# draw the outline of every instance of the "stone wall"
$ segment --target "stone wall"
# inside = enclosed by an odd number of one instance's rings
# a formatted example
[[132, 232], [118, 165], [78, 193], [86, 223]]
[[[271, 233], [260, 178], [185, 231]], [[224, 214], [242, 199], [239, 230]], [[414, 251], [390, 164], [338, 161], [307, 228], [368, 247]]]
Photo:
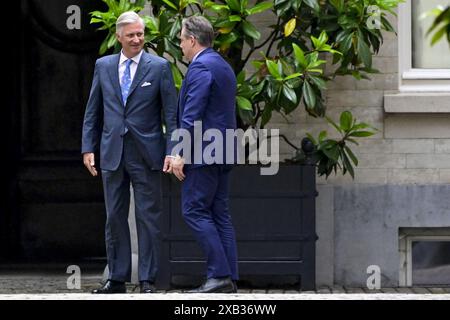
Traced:
[[[359, 160], [353, 181], [349, 175], [331, 176], [327, 179], [318, 178], [317, 221], [317, 231], [319, 238], [317, 245], [317, 286], [334, 284], [358, 286], [366, 284], [368, 265], [380, 265], [382, 277], [381, 286], [397, 286], [400, 260], [398, 246], [398, 227], [443, 227], [450, 226], [449, 214], [450, 206], [444, 201], [447, 197], [450, 178], [450, 115], [443, 113], [433, 113], [445, 108], [450, 100], [447, 96], [435, 99], [439, 94], [417, 96], [422, 99], [418, 109], [408, 113], [409, 99], [417, 100], [416, 96], [398, 96], [398, 40], [396, 34], [384, 33], [384, 42], [379, 53], [373, 59], [373, 65], [381, 74], [372, 75], [370, 80], [357, 80], [351, 77], [338, 77], [330, 83], [325, 94], [328, 115], [337, 121], [342, 111], [349, 109], [358, 120], [369, 123], [380, 131], [372, 137], [364, 138], [353, 149]], [[307, 116], [302, 107], [288, 116], [289, 122], [275, 113], [268, 128], [279, 128], [281, 132], [298, 145], [307, 131], [316, 136], [322, 130], [328, 130], [331, 137], [337, 137], [333, 128], [328, 126], [324, 121]], [[401, 113], [385, 112], [385, 98], [392, 94], [396, 95], [393, 105], [395, 110], [403, 109]], [[293, 151], [291, 147], [280, 141], [281, 159], [290, 157]], [[267, 16], [254, 21], [262, 31], [267, 22]], [[389, 17], [395, 29], [397, 25], [396, 18]]]

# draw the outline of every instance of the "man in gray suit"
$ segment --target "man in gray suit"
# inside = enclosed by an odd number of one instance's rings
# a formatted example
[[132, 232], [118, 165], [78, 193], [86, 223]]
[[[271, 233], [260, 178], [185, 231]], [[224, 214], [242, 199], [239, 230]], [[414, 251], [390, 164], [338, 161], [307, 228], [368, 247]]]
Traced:
[[[94, 152], [100, 149], [100, 161], [107, 217], [105, 230], [106, 248], [109, 271], [108, 281], [99, 289], [95, 289], [92, 293], [126, 293], [125, 282], [131, 281], [131, 250], [128, 217], [130, 198], [130, 182], [134, 192], [139, 261], [138, 272], [141, 293], [150, 293], [155, 292], [154, 282], [157, 274], [160, 237], [159, 233], [158, 220], [162, 210], [161, 177], [161, 170], [169, 168], [171, 147], [170, 135], [176, 126], [177, 98], [169, 63], [164, 59], [144, 52], [144, 22], [135, 12], [125, 12], [118, 18], [116, 26], [116, 35], [123, 48], [120, 53], [103, 57], [97, 60], [90, 94], [85, 113], [82, 138], [83, 163], [94, 177], [98, 174], [95, 165]], [[162, 129], [164, 119], [166, 129], [165, 136]]]

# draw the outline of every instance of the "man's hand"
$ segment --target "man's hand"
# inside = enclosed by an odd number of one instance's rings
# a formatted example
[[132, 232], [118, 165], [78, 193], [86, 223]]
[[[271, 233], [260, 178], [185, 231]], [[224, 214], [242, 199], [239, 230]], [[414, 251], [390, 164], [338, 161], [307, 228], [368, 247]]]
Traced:
[[171, 165], [170, 172], [174, 174], [180, 181], [183, 181], [185, 177], [185, 174], [183, 173], [184, 163], [185, 165], [185, 160], [178, 155], [176, 157], [171, 159]]
[[95, 165], [95, 158], [94, 153], [84, 153], [83, 156], [83, 162], [87, 169], [88, 169], [92, 176], [97, 176], [98, 174], [96, 168], [94, 167]]
[[171, 160], [172, 162], [172, 156], [166, 156], [164, 160], [163, 171], [163, 172], [168, 173], [172, 173]]

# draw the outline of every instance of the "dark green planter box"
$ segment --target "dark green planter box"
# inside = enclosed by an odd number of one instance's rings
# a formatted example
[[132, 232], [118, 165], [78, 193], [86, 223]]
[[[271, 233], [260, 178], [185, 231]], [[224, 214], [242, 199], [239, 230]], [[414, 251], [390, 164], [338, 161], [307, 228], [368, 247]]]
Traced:
[[[235, 228], [238, 245], [239, 269], [241, 276], [266, 275], [299, 275], [302, 290], [311, 290], [315, 288], [315, 242], [317, 238], [315, 230], [315, 199], [317, 195], [315, 181], [315, 167], [308, 165], [281, 165], [278, 174], [271, 176], [260, 176], [260, 166], [254, 165], [235, 166], [231, 174], [230, 197], [230, 210]], [[180, 185], [173, 177], [164, 180], [164, 212], [162, 220], [163, 252], [159, 287], [169, 289], [173, 275], [205, 275], [206, 268], [202, 252], [182, 218], [180, 206]]]

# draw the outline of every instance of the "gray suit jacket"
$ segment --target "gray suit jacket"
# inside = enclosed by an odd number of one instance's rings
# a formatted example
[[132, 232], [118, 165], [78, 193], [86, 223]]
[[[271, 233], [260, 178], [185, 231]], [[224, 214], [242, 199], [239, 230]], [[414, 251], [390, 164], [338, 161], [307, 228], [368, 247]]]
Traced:
[[[123, 136], [127, 128], [135, 140], [140, 152], [150, 168], [157, 170], [162, 168], [164, 156], [170, 154], [173, 146], [170, 138], [172, 131], [176, 129], [177, 119], [177, 95], [168, 61], [162, 58], [143, 52], [130, 88], [126, 106], [123, 105], [118, 72], [120, 53], [99, 58], [96, 62], [91, 90], [84, 117], [82, 140], [82, 153], [95, 152], [100, 148], [100, 168], [106, 170], [116, 170], [119, 165], [123, 150]], [[165, 120], [166, 134], [162, 132], [163, 119]]]

